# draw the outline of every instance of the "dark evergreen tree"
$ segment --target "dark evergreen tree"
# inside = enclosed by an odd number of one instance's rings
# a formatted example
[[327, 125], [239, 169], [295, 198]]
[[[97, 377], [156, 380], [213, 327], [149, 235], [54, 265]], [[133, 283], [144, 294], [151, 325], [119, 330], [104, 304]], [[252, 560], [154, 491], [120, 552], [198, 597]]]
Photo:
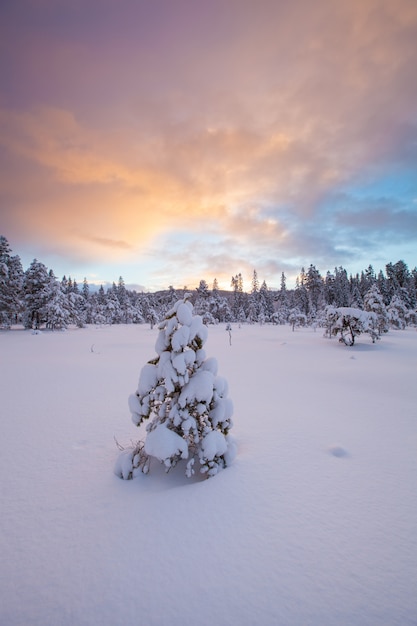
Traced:
[[376, 283], [379, 291], [381, 293], [385, 306], [389, 305], [390, 299], [389, 290], [388, 286], [388, 282], [382, 270], [380, 270], [378, 274]]
[[209, 290], [207, 283], [203, 278], [196, 289], [196, 292], [194, 304], [194, 310], [195, 314], [201, 316], [204, 324], [215, 324], [217, 320], [216, 319], [213, 314], [212, 307], [213, 309], [213, 299]]
[[375, 328], [380, 336], [388, 331], [389, 324], [388, 321], [388, 313], [382, 296], [375, 281], [364, 295], [364, 310], [375, 314]]
[[26, 328], [39, 329], [46, 321], [45, 316], [47, 303], [51, 296], [51, 278], [45, 265], [35, 258], [28, 269], [24, 274], [23, 287], [25, 308], [24, 317], [24, 324]]
[[103, 285], [101, 284], [98, 291], [97, 295], [97, 299], [100, 304], [104, 305], [106, 300], [106, 296]]
[[303, 315], [307, 316], [310, 311], [310, 304], [308, 292], [305, 283], [305, 279], [306, 277], [304, 267], [301, 270], [300, 276], [298, 276], [296, 280], [296, 284], [294, 292], [294, 308], [299, 310]]
[[84, 278], [83, 283], [81, 290], [81, 294], [82, 299], [80, 302], [80, 313], [82, 324], [83, 325], [92, 323], [91, 308], [90, 292], [90, 288], [88, 282], [86, 278]]
[[358, 308], [363, 308], [363, 299], [360, 287], [360, 281], [359, 276], [357, 273], [355, 277], [350, 276], [350, 306]]
[[125, 285], [124, 279], [120, 275], [117, 287], [117, 298], [119, 303], [120, 309], [121, 322], [127, 324], [132, 322], [135, 315], [134, 308], [128, 291]]
[[259, 282], [258, 275], [256, 269], [254, 269], [253, 272], [252, 280], [251, 285], [251, 293], [258, 293], [259, 291]]
[[414, 268], [410, 273], [409, 290], [411, 305], [414, 310], [417, 306], [417, 268]]
[[275, 298], [276, 302], [276, 310], [272, 315], [272, 322], [275, 324], [285, 324], [288, 318], [289, 308], [289, 293], [287, 289], [286, 282], [286, 277], [284, 272], [281, 273], [280, 289]]
[[203, 298], [207, 298], [210, 294], [207, 282], [203, 279], [199, 281], [199, 285], [196, 289], [196, 290], [198, 297]]
[[369, 265], [367, 269], [361, 272], [359, 283], [359, 287], [360, 293], [362, 297], [369, 291], [372, 285], [376, 283], [376, 278], [374, 270], [372, 265]]
[[260, 310], [259, 317], [259, 321], [264, 322], [262, 321], [271, 322], [274, 314], [273, 296], [268, 287], [264, 279], [260, 288], [259, 293], [259, 306]]
[[400, 288], [407, 287], [410, 276], [408, 268], [404, 261], [399, 261], [394, 264], [390, 262], [386, 266], [386, 271], [388, 287], [390, 298], [394, 295], [400, 293]]
[[122, 311], [119, 301], [118, 297], [117, 288], [113, 282], [113, 287], [109, 289], [106, 295], [104, 307], [104, 315], [108, 325], [121, 323], [123, 318]]
[[335, 276], [329, 271], [327, 271], [325, 281], [325, 286], [324, 290], [325, 294], [325, 300], [328, 305], [336, 306], [336, 291]]
[[387, 308], [388, 316], [391, 326], [397, 329], [405, 329], [407, 322], [407, 308], [400, 296], [396, 292], [393, 296], [390, 303]]
[[334, 283], [334, 287], [335, 303], [337, 307], [346, 307], [350, 305], [350, 286], [348, 276], [346, 271], [342, 266], [335, 268]]
[[323, 281], [320, 273], [315, 266], [311, 264], [305, 275], [304, 284], [307, 291], [309, 301], [308, 306], [308, 311], [304, 312], [309, 314], [314, 317], [321, 304], [323, 296]]
[[396, 278], [398, 284], [400, 288], [407, 288], [409, 283], [410, 275], [409, 269], [406, 263], [402, 259], [394, 264], [394, 271]]
[[283, 307], [287, 306], [288, 302], [288, 297], [286, 283], [286, 277], [284, 272], [282, 272], [281, 275], [280, 286], [280, 290], [277, 297], [280, 306]]
[[84, 278], [82, 289], [82, 295], [86, 301], [88, 301], [90, 294], [90, 288], [88, 283], [87, 278]]
[[[241, 273], [234, 275], [231, 280], [231, 284], [233, 291], [233, 295], [232, 312], [234, 320], [238, 321], [240, 316], [242, 318], [241, 311], [242, 309], [244, 313], [243, 307], [244, 300], [243, 293], [243, 282]], [[244, 315], [245, 319], [246, 319], [245, 313]]]
[[69, 282], [66, 276], [67, 275], [64, 275], [61, 281], [61, 289], [64, 294], [67, 294], [69, 291]]
[[249, 322], [253, 323], [258, 321], [261, 311], [260, 305], [259, 288], [259, 281], [256, 269], [253, 269], [253, 275], [251, 285], [251, 292], [248, 299], [248, 309], [247, 318]]
[[74, 303], [70, 298], [73, 297], [77, 298], [77, 295], [70, 291], [64, 292], [61, 283], [54, 277], [52, 270], [48, 275], [49, 279], [48, 288], [48, 297], [41, 311], [42, 317], [47, 328], [51, 330], [62, 329], [66, 329], [70, 323], [76, 320], [77, 315]]
[[19, 256], [12, 256], [10, 246], [8, 241], [4, 236], [0, 236], [0, 326], [4, 328], [10, 328], [11, 325], [17, 323], [23, 307], [22, 300], [23, 270]]

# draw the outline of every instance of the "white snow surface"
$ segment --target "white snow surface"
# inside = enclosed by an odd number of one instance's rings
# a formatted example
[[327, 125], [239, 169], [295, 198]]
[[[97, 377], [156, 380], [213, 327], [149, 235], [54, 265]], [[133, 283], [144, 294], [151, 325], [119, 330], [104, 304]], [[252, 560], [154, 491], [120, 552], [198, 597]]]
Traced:
[[19, 329], [0, 333], [0, 397], [1, 405], [0, 624], [6, 626], [122, 626], [145, 624], [149, 626], [274, 626], [278, 625], [359, 626], [410, 626], [417, 623], [417, 419], [416, 402], [417, 330], [391, 331], [375, 345], [363, 334], [351, 348], [308, 328], [292, 332], [290, 326], [233, 326], [233, 345], [223, 325], [209, 329], [206, 352], [216, 357], [234, 402], [234, 435], [238, 453], [233, 465], [206, 481], [198, 472], [189, 480], [178, 466], [167, 474], [156, 459], [151, 463], [150, 473], [125, 482], [112, 473], [119, 451], [113, 439], [127, 447], [146, 432], [132, 424], [127, 401], [142, 366], [153, 352], [158, 330], [130, 325], [34, 334]]

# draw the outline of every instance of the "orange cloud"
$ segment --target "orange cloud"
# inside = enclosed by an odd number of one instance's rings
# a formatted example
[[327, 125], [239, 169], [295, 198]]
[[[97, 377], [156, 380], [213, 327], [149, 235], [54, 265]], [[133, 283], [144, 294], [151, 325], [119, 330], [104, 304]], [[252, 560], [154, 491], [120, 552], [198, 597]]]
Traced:
[[[114, 137], [81, 127], [68, 111], [45, 109], [35, 112], [19, 114], [1, 111], [0, 123], [8, 131], [2, 135], [2, 142], [7, 151], [19, 162], [18, 177], [25, 176], [25, 194], [15, 208], [31, 229], [42, 229], [47, 234], [67, 238], [72, 246], [82, 246], [83, 239], [88, 239], [96, 254], [103, 247], [103, 254], [108, 254], [106, 242], [114, 240], [114, 234], [125, 243], [113, 248], [136, 249], [158, 232], [174, 227], [176, 222], [184, 223], [214, 210], [210, 203], [204, 204], [195, 192], [195, 184], [187, 185], [180, 175], [173, 174], [166, 168], [145, 161], [142, 156], [135, 156], [134, 150], [126, 138]], [[28, 170], [28, 163], [38, 167], [38, 177], [33, 177]], [[85, 230], [88, 236], [78, 235]], [[35, 193], [31, 196], [31, 188]]]
[[[222, 4], [221, 17], [209, 4], [187, 3], [188, 13], [180, 19], [168, 2], [164, 14], [123, 2], [127, 13], [110, 11], [121, 31], [114, 32], [106, 11], [93, 33], [85, 27], [71, 37], [76, 20], [59, 37], [27, 32], [33, 55], [26, 78], [30, 79], [40, 58], [44, 71], [31, 86], [42, 94], [14, 110], [2, 101], [0, 142], [4, 153], [4, 167], [0, 169], [4, 225], [26, 230], [28, 238], [35, 235], [69, 255], [127, 260], [140, 258], [171, 233], [214, 234], [224, 242], [236, 242], [235, 259], [239, 259], [238, 246], [253, 245], [270, 260], [280, 247], [289, 256], [297, 246], [289, 233], [288, 219], [314, 225], [322, 219], [322, 200], [361, 178], [386, 169], [399, 155], [412, 163], [413, 149], [401, 146], [407, 141], [404, 124], [414, 124], [417, 5], [409, 0], [356, 0], [341, 2], [298, 0], [289, 4], [266, 0], [253, 3], [232, 1]], [[142, 38], [131, 36], [140, 26]], [[42, 85], [45, 74], [51, 80]]]

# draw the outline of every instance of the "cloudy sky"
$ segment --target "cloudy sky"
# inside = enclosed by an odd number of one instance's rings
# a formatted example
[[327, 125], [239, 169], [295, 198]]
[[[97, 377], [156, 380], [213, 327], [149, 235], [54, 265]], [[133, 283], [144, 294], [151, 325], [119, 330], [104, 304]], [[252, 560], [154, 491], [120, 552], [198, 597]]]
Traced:
[[229, 288], [231, 276], [241, 271], [248, 290], [254, 267], [270, 287], [278, 287], [283, 270], [290, 285], [302, 266], [313, 264], [324, 274], [340, 264], [353, 274], [372, 264], [376, 271], [402, 258], [412, 270], [417, 261], [417, 1], [409, 0], [2, 0], [0, 7], [0, 229], [26, 269], [35, 256], [60, 277], [66, 273], [79, 281], [112, 282], [122, 276], [127, 284], [153, 290], [171, 285], [195, 287], [203, 277], [210, 285], [216, 276], [221, 287]]

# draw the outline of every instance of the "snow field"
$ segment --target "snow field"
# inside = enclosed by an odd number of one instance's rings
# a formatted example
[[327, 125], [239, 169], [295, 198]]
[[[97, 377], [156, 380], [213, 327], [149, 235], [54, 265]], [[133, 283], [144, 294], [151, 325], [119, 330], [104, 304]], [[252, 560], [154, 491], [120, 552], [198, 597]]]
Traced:
[[176, 626], [305, 624], [320, 625], [409, 625], [417, 623], [417, 533], [417, 440], [415, 378], [417, 359], [416, 330], [392, 331], [375, 345], [363, 335], [351, 349], [323, 337], [320, 330], [233, 325], [231, 347], [224, 326], [209, 327], [206, 354], [217, 358], [220, 375], [227, 380], [234, 407], [232, 434], [238, 441], [238, 455], [233, 465], [207, 481], [197, 475], [188, 480], [179, 466], [166, 475], [162, 466], [152, 461], [149, 475], [122, 482], [112, 472], [118, 453], [113, 436], [124, 446], [144, 435], [144, 426], [137, 430], [131, 421], [127, 400], [136, 387], [141, 367], [154, 355], [156, 332], [144, 326], [117, 326], [32, 335], [28, 330], [0, 333], [2, 453], [0, 457], [2, 510], [0, 520], [0, 625], [134, 625]]

